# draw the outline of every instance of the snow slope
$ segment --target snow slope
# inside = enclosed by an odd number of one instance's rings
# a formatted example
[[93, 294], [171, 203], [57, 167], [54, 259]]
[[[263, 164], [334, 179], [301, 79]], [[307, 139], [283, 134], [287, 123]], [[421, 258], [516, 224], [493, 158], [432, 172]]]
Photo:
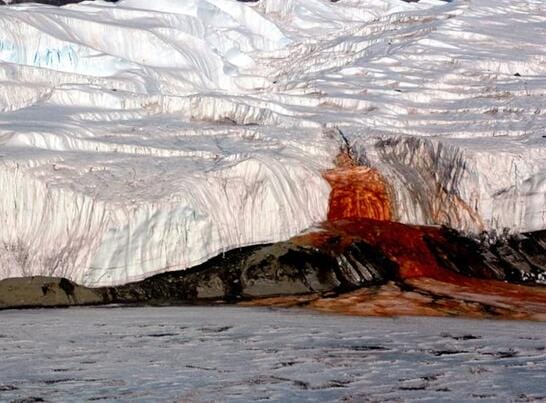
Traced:
[[450, 3], [435, 0], [407, 3], [397, 0], [296, 0], [243, 3], [232, 0], [125, 0], [118, 3], [88, 2], [59, 8], [33, 4], [0, 6], [0, 278], [36, 274], [64, 276], [82, 284], [93, 286], [120, 284], [141, 279], [154, 273], [190, 267], [237, 246], [283, 240], [326, 218], [330, 187], [320, 174], [332, 166], [340, 144], [347, 140], [358, 161], [378, 168], [390, 185], [397, 220], [410, 223], [443, 224], [469, 231], [510, 228], [514, 232], [546, 228], [546, 6], [542, 0], [456, 0]]

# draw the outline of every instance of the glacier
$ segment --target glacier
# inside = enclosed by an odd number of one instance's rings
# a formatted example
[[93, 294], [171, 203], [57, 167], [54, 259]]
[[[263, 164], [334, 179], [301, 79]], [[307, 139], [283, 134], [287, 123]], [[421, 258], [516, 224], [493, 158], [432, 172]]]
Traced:
[[541, 0], [469, 0], [404, 2], [400, 0], [262, 0], [253, 4], [227, 0], [123, 0], [117, 3], [94, 1], [58, 7], [28, 3], [0, 6], [0, 278], [41, 275], [66, 277], [78, 283], [93, 287], [125, 284], [159, 273], [192, 267], [235, 247], [284, 240], [327, 218], [330, 186], [322, 174], [333, 167], [341, 146], [347, 146], [356, 162], [379, 171], [388, 185], [396, 222], [448, 226], [464, 231], [530, 231], [546, 229], [546, 4]]

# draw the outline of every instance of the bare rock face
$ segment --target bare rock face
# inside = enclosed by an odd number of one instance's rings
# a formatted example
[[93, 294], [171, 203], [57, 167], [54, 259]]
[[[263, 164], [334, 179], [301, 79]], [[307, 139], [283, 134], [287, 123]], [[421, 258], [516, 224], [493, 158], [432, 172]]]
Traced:
[[[318, 301], [315, 305], [327, 310], [334, 306], [344, 306], [344, 298], [350, 303], [352, 292], [362, 291], [358, 298], [366, 315], [373, 311], [364, 307], [366, 300], [373, 301], [377, 313], [384, 302], [392, 305], [387, 314], [436, 314], [439, 307], [449, 314], [464, 314], [507, 315], [515, 317], [525, 310], [527, 301], [535, 310], [546, 313], [546, 231], [524, 234], [516, 236], [470, 238], [449, 228], [411, 226], [387, 221], [369, 220], [349, 221], [343, 220], [328, 223], [312, 232], [279, 243], [239, 248], [218, 256], [192, 269], [155, 275], [142, 281], [115, 287], [88, 289], [63, 278], [36, 277], [7, 279], [0, 282], [0, 308], [43, 307], [119, 303], [124, 304], [141, 304], [228, 303], [286, 298], [339, 298], [337, 305]], [[398, 304], [396, 300], [408, 300], [411, 305]]]
[[344, 292], [354, 289], [383, 283], [394, 276], [396, 269], [396, 265], [390, 261], [379, 251], [364, 242], [356, 242], [350, 244], [340, 252], [336, 252], [327, 248], [321, 249], [295, 245], [288, 243], [276, 244], [251, 257], [247, 262], [241, 274], [242, 293], [243, 297], [261, 297], [273, 295], [284, 295], [331, 291]]
[[466, 238], [456, 231], [444, 227], [442, 231], [447, 242], [440, 242], [426, 237], [426, 241], [440, 263], [445, 267], [469, 277], [500, 280], [512, 283], [527, 284], [537, 284], [546, 285], [546, 231], [540, 231], [497, 239], [492, 244], [483, 239]]
[[4, 308], [45, 307], [57, 307], [79, 305], [89, 305], [100, 304], [106, 302], [105, 297], [102, 290], [92, 289], [82, 287], [64, 278], [40, 277], [29, 277], [27, 278], [13, 278], [0, 281], [0, 309]]
[[390, 261], [378, 250], [363, 242], [354, 242], [339, 250], [334, 243], [331, 247], [316, 248], [311, 245], [299, 245], [291, 241], [271, 245], [250, 247], [238, 249], [217, 257], [195, 268], [185, 271], [160, 274], [140, 282], [107, 289], [113, 302], [149, 302], [164, 303], [206, 300], [222, 300], [230, 302], [246, 299], [283, 295], [295, 295], [319, 292], [345, 292], [362, 287], [385, 283], [396, 274], [396, 265]]

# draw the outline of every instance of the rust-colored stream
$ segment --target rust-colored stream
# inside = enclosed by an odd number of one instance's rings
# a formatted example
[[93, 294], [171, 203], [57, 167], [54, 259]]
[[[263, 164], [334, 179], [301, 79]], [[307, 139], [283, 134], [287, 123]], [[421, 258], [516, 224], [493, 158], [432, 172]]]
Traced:
[[330, 298], [317, 296], [269, 298], [252, 304], [265, 305], [284, 305], [303, 304], [318, 310], [358, 315], [430, 315], [435, 316], [462, 315], [474, 317], [499, 317], [517, 319], [533, 319], [546, 320], [546, 288], [511, 284], [500, 281], [466, 277], [442, 266], [436, 258], [425, 241], [425, 237], [440, 244], [448, 242], [438, 227], [406, 225], [393, 221], [393, 204], [389, 195], [389, 187], [376, 169], [355, 166], [346, 154], [341, 154], [337, 161], [337, 167], [324, 173], [332, 189], [329, 206], [328, 220], [317, 231], [296, 237], [292, 241], [297, 244], [332, 250], [337, 248], [342, 249], [354, 241], [362, 240], [382, 251], [389, 258], [398, 264], [398, 284], [390, 283], [381, 287], [360, 290]]
[[357, 219], [366, 218], [380, 220], [392, 220], [392, 208], [387, 185], [378, 171], [374, 169], [353, 164], [350, 159], [346, 154], [341, 154], [337, 160], [337, 167], [324, 173], [324, 177], [329, 182], [331, 189], [329, 204], [328, 221], [333, 221], [343, 219]]

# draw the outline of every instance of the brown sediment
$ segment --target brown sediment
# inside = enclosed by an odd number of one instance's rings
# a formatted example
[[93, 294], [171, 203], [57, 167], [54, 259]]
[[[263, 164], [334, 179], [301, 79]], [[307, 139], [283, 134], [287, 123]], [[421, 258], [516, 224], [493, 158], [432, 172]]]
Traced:
[[322, 226], [322, 230], [306, 234], [295, 238], [294, 243], [301, 245], [312, 245], [320, 249], [325, 248], [332, 248], [331, 244], [342, 246], [347, 245], [357, 240], [363, 240], [374, 247], [380, 250], [393, 261], [399, 265], [399, 277], [406, 278], [425, 276], [439, 276], [443, 278], [458, 278], [460, 275], [439, 266], [434, 256], [428, 247], [424, 239], [425, 235], [434, 238], [442, 238], [439, 227], [414, 226], [388, 221], [365, 219], [359, 220], [343, 220], [326, 222]]
[[538, 286], [529, 286], [507, 283], [503, 281], [467, 277], [442, 266], [427, 244], [426, 239], [433, 239], [440, 244], [448, 242], [439, 227], [412, 226], [388, 221], [368, 220], [340, 221], [325, 223], [322, 231], [302, 236], [296, 240], [301, 244], [309, 243], [319, 248], [331, 248], [332, 239], [336, 239], [336, 245], [342, 245], [361, 239], [382, 251], [387, 257], [399, 265], [397, 285], [384, 286], [377, 289], [363, 289], [333, 298], [318, 298], [309, 302], [306, 306], [322, 311], [365, 316], [419, 315], [434, 316], [452, 316], [459, 315], [478, 318], [490, 318], [546, 320], [546, 288]]
[[309, 303], [308, 307], [321, 311], [362, 316], [462, 316], [476, 318], [493, 318], [525, 320], [546, 320], [546, 290], [533, 287], [509, 284], [510, 292], [506, 293], [487, 280], [483, 282], [486, 287], [493, 287], [484, 293], [482, 289], [444, 282], [429, 278], [424, 277], [404, 282], [404, 289], [398, 284], [391, 283], [376, 289], [362, 289], [333, 298], [317, 298]]
[[0, 308], [117, 303], [175, 304], [186, 303], [237, 303], [253, 306], [306, 307], [320, 311], [363, 316], [392, 316], [405, 315], [546, 320], [546, 287], [538, 285], [544, 284], [546, 245], [546, 230], [489, 243], [473, 240], [445, 227], [407, 225], [394, 222], [387, 184], [376, 170], [355, 166], [345, 152], [338, 160], [337, 168], [325, 174], [332, 186], [329, 220], [312, 231], [283, 242], [235, 249], [212, 259], [192, 269], [159, 274], [139, 282], [105, 289], [86, 289], [63, 279], [44, 278], [0, 280]]
[[[314, 294], [303, 296], [288, 296], [255, 300], [247, 304], [256, 306], [305, 307], [325, 312], [364, 316], [463, 316], [467, 317], [527, 320], [546, 320], [546, 287], [535, 284], [531, 286], [511, 283], [494, 279], [470, 277], [472, 270], [467, 270], [466, 276], [445, 266], [442, 262], [449, 261], [451, 254], [443, 255], [446, 251], [460, 253], [457, 257], [460, 263], [487, 268], [490, 264], [498, 265], [503, 263], [478, 259], [486, 257], [490, 260], [494, 257], [475, 250], [479, 244], [471, 242], [454, 245], [461, 240], [449, 236], [450, 231], [445, 228], [425, 226], [407, 225], [390, 221], [361, 219], [331, 221], [324, 223], [313, 232], [300, 235], [290, 241], [299, 246], [312, 246], [320, 250], [336, 252], [342, 251], [350, 244], [363, 241], [375, 248], [398, 266], [392, 276], [395, 280], [383, 285], [368, 287], [341, 294]], [[445, 248], [437, 248], [438, 244]]]
[[[542, 287], [511, 284], [497, 280], [468, 277], [444, 266], [446, 257], [438, 258], [439, 249], [432, 250], [430, 245], [448, 245], [450, 241], [440, 227], [408, 225], [394, 222], [393, 204], [389, 195], [389, 187], [378, 171], [368, 167], [356, 166], [347, 153], [341, 153], [336, 162], [336, 168], [323, 173], [331, 186], [328, 220], [315, 231], [294, 238], [290, 241], [299, 246], [313, 246], [317, 249], [338, 252], [355, 242], [365, 242], [378, 250], [398, 266], [396, 280], [385, 285], [357, 290], [349, 293], [327, 297], [317, 294], [302, 296], [288, 296], [255, 300], [248, 304], [255, 305], [284, 306], [305, 306], [322, 311], [355, 315], [378, 316], [409, 315], [446, 316], [462, 315], [479, 318], [500, 317], [508, 319], [531, 319], [546, 320], [546, 288]], [[480, 226], [480, 221], [468, 206], [452, 201], [451, 205], [461, 208], [460, 213], [454, 212], [455, 216], [468, 214]], [[441, 206], [437, 205], [432, 213], [438, 217], [441, 213]], [[439, 200], [444, 201], [450, 195], [441, 192]]]
[[[422, 278], [403, 285], [392, 282], [378, 287], [366, 288], [343, 294], [329, 297], [316, 294], [303, 296], [289, 296], [259, 299], [243, 303], [248, 306], [301, 307], [309, 308], [323, 312], [359, 316], [377, 316], [381, 317], [398, 316], [426, 316], [443, 317], [462, 316], [474, 318], [522, 320], [546, 320], [546, 303], [536, 301], [532, 303], [524, 298], [520, 301], [514, 300], [501, 294], [493, 296], [482, 295], [478, 291], [466, 290], [455, 285], [426, 278]], [[522, 293], [536, 296], [541, 293], [532, 287], [518, 286]]]
[[405, 277], [418, 276], [441, 272], [447, 276], [438, 266], [434, 257], [423, 240], [424, 232], [436, 232], [425, 227], [409, 226], [393, 222], [393, 204], [389, 195], [388, 186], [385, 180], [376, 169], [356, 165], [347, 152], [341, 152], [336, 160], [336, 168], [323, 173], [332, 189], [330, 194], [328, 220], [323, 226], [324, 231], [312, 233], [296, 238], [295, 243], [303, 245], [311, 245], [321, 248], [332, 248], [332, 238], [336, 239], [341, 248], [357, 239], [361, 239], [379, 249], [400, 266], [400, 276]]
[[457, 282], [447, 282], [432, 278], [422, 277], [420, 278], [409, 279], [405, 282], [416, 289], [442, 297], [447, 297], [459, 300], [470, 301], [497, 308], [508, 308], [514, 311], [521, 312], [530, 311], [546, 316], [546, 288], [542, 287], [533, 287], [516, 284], [511, 284], [496, 280], [492, 280], [472, 278], [463, 278], [463, 281]]
[[[379, 250], [399, 266], [398, 279], [417, 288], [422, 288], [427, 283], [428, 291], [432, 284], [443, 287], [450, 292], [456, 292], [459, 297], [464, 293], [486, 296], [501, 296], [515, 302], [522, 300], [528, 303], [546, 304], [546, 288], [538, 287], [531, 287], [507, 283], [503, 281], [468, 277], [453, 271], [441, 265], [429, 247], [426, 239], [431, 239], [440, 244], [450, 242], [445, 237], [440, 227], [435, 227], [407, 225], [390, 221], [368, 220], [349, 221], [343, 220], [323, 224], [322, 230], [297, 237], [294, 242], [301, 245], [312, 245], [320, 249], [332, 248], [331, 244], [342, 246], [358, 240], [363, 240]], [[450, 295], [436, 290], [435, 294]], [[420, 280], [429, 279], [428, 283]]]
[[[294, 242], [301, 245], [311, 245], [321, 248], [332, 248], [332, 238], [336, 239], [335, 244], [342, 246], [350, 243], [357, 239], [361, 239], [380, 250], [399, 265], [399, 274], [402, 279], [423, 276], [458, 283], [465, 281], [466, 277], [462, 276], [439, 265], [436, 258], [425, 241], [425, 236], [440, 243], [447, 242], [438, 227], [406, 225], [392, 221], [393, 217], [393, 204], [389, 195], [389, 185], [376, 169], [355, 165], [348, 152], [342, 151], [336, 159], [336, 168], [325, 172], [324, 176], [332, 187], [329, 204], [328, 221], [322, 225], [323, 230], [297, 237]], [[468, 208], [460, 206], [466, 213]]]

